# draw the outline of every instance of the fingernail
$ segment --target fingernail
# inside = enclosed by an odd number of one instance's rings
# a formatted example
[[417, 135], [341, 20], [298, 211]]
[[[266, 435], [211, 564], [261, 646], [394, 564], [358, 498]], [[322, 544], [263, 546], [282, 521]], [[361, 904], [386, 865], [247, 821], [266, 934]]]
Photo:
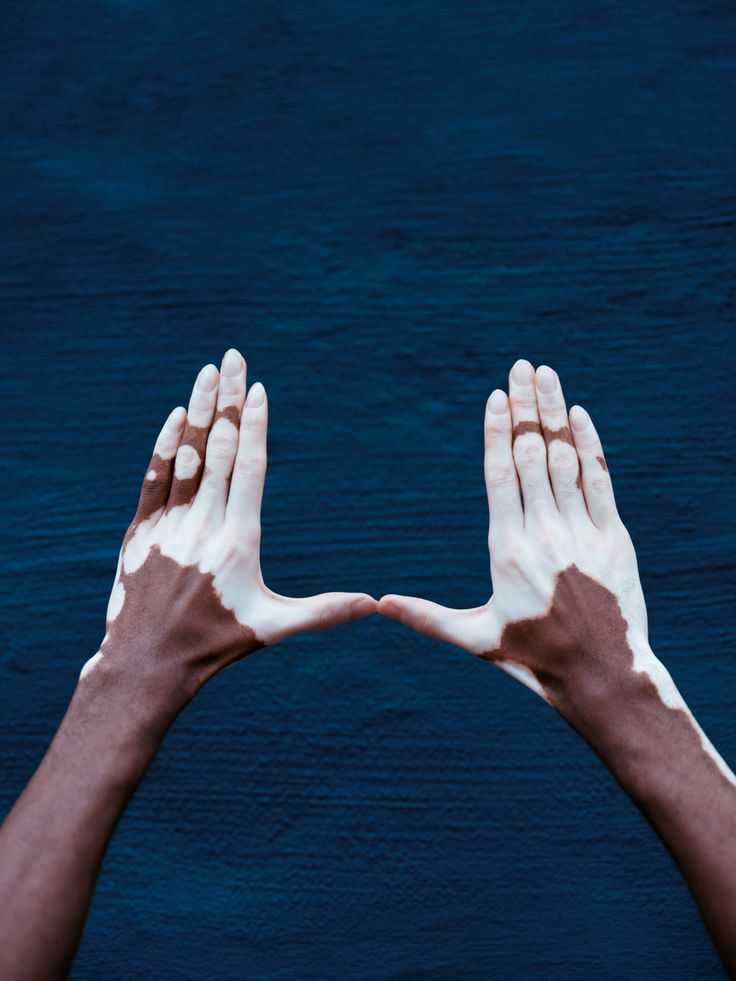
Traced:
[[366, 616], [376, 611], [377, 604], [373, 599], [366, 597], [362, 597], [352, 603], [352, 610], [356, 616]]
[[175, 433], [181, 430], [184, 424], [186, 417], [186, 411], [183, 407], [179, 406], [172, 411], [165, 424], [168, 430]]
[[218, 371], [214, 364], [208, 364], [200, 371], [195, 384], [200, 391], [207, 392], [214, 390], [218, 379]]
[[532, 381], [534, 373], [533, 366], [527, 360], [521, 359], [514, 364], [511, 374], [514, 380], [520, 384], [528, 384]]
[[586, 428], [590, 421], [590, 417], [586, 410], [578, 405], [574, 405], [570, 410], [569, 417], [573, 427], [578, 430], [582, 430]]
[[536, 369], [536, 383], [538, 390], [542, 393], [551, 393], [555, 391], [557, 387], [557, 375], [549, 366], [543, 365]]
[[496, 414], [504, 414], [507, 410], [507, 398], [505, 392], [499, 389], [497, 389], [492, 392], [488, 402], [489, 411]]
[[240, 372], [242, 367], [242, 358], [237, 350], [230, 348], [225, 354], [222, 361], [222, 375], [229, 377], [237, 376]]
[[260, 382], [256, 382], [250, 388], [247, 399], [247, 406], [250, 408], [260, 407], [265, 401], [265, 390], [263, 386]]

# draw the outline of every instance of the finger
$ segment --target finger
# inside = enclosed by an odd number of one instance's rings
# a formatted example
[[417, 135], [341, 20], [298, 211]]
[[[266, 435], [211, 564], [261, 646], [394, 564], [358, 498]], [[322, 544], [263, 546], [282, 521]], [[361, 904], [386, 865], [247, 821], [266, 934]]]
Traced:
[[174, 409], [170, 414], [158, 436], [150, 463], [144, 479], [134, 520], [134, 524], [144, 520], [163, 508], [168, 500], [175, 459], [187, 416], [184, 408], [180, 406]]
[[584, 515], [586, 508], [582, 490], [579, 461], [569, 423], [563, 392], [556, 372], [546, 365], [541, 365], [535, 373], [538, 409], [544, 438], [547, 448], [547, 464], [555, 500], [560, 511], [569, 515]]
[[206, 366], [200, 371], [191, 395], [187, 414], [188, 421], [177, 452], [171, 489], [167, 509], [191, 503], [197, 492], [204, 464], [204, 459], [207, 437], [214, 413], [217, 396], [218, 372], [215, 366], [211, 364]]
[[513, 427], [512, 433], [513, 445], [513, 455], [522, 491], [525, 521], [535, 514], [557, 510], [549, 481], [546, 450], [538, 413], [533, 367], [527, 360], [518, 360], [509, 375], [509, 394]]
[[618, 517], [612, 486], [599, 437], [589, 414], [582, 407], [575, 405], [570, 411], [570, 420], [574, 439], [581, 465], [583, 490], [588, 511], [594, 523], [601, 528], [613, 523]]
[[459, 610], [445, 607], [428, 600], [416, 597], [393, 594], [389, 594], [382, 597], [378, 605], [378, 613], [401, 623], [420, 633], [476, 652], [478, 645], [478, 616], [485, 608]]
[[484, 467], [490, 514], [490, 543], [492, 548], [510, 532], [523, 528], [523, 514], [517, 474], [512, 451], [512, 429], [510, 407], [505, 393], [498, 388], [491, 395], [487, 403], [484, 428], [485, 440], [485, 452]]
[[260, 511], [267, 464], [267, 442], [268, 408], [266, 394], [261, 382], [256, 382], [249, 390], [241, 422], [238, 447], [227, 506], [227, 516], [238, 524], [239, 529], [257, 541], [260, 534]]
[[353, 620], [368, 616], [375, 612], [378, 605], [375, 599], [367, 594], [344, 592], [328, 592], [304, 598], [296, 598], [280, 597], [280, 608], [278, 612], [277, 623], [273, 630], [267, 630], [268, 643], [274, 643], [278, 640], [299, 632], [325, 630]]
[[207, 440], [204, 471], [194, 507], [206, 509], [211, 516], [220, 518], [224, 517], [230, 481], [238, 447], [241, 417], [246, 391], [246, 364], [239, 352], [231, 348], [222, 359], [216, 414]]

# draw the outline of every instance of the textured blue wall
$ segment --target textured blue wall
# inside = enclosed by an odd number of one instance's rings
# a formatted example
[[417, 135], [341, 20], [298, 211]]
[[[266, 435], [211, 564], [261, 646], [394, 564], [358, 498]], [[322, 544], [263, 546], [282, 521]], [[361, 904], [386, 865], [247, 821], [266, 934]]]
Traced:
[[[456, 606], [482, 602], [489, 593], [480, 428], [485, 398], [519, 355], [557, 367], [570, 398], [588, 406], [599, 424], [624, 517], [637, 544], [656, 648], [724, 756], [736, 759], [733, 593], [733, 288], [736, 167], [734, 8], [728, 3], [378, 2], [153, 3], [143, 0], [12, 1], [3, 7], [0, 288], [6, 417], [0, 459], [3, 520], [0, 675], [1, 805], [8, 808], [44, 752], [83, 662], [98, 647], [117, 551], [156, 432], [168, 409], [185, 399], [198, 366], [236, 344], [270, 393], [272, 426], [264, 521], [264, 573], [274, 589], [299, 594], [330, 588], [416, 592]], [[686, 889], [659, 841], [584, 744], [535, 696], [487, 664], [376, 618], [329, 634], [294, 639], [215, 678], [176, 724], [113, 840], [74, 973], [76, 979], [586, 979], [683, 979], [720, 977], [719, 967]]]

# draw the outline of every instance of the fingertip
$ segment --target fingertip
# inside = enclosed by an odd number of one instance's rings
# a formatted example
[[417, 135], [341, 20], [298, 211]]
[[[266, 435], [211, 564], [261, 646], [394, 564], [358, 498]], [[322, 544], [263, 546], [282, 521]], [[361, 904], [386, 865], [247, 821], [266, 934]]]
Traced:
[[543, 394], [550, 394], [556, 390], [558, 386], [558, 377], [556, 372], [550, 367], [546, 365], [541, 365], [536, 369], [535, 378], [536, 386], [538, 391]]
[[587, 428], [591, 422], [590, 416], [586, 410], [577, 404], [572, 406], [569, 412], [569, 419], [574, 429], [581, 431]]
[[400, 597], [394, 594], [388, 594], [381, 597], [377, 605], [377, 612], [381, 615], [397, 620], [400, 619], [401, 609], [401, 604]]
[[378, 607], [378, 602], [367, 593], [354, 600], [351, 606], [351, 611], [355, 619], [365, 617], [371, 615], [377, 611]]
[[255, 382], [250, 389], [246, 401], [246, 407], [252, 409], [259, 408], [265, 404], [266, 398], [266, 394], [264, 386], [259, 382]]
[[241, 355], [235, 348], [230, 348], [225, 353], [222, 360], [221, 370], [223, 377], [236, 377], [243, 369], [244, 360]]
[[182, 430], [186, 421], [187, 415], [186, 409], [182, 406], [177, 406], [170, 414], [165, 424], [166, 429], [173, 433], [177, 433]]
[[500, 389], [495, 389], [491, 394], [487, 403], [487, 412], [500, 415], [507, 412], [509, 407], [508, 398], [505, 392]]
[[211, 363], [206, 365], [200, 370], [195, 383], [196, 388], [203, 392], [210, 392], [214, 390], [217, 384], [219, 377], [219, 373], [217, 367]]
[[525, 385], [532, 383], [534, 376], [534, 367], [527, 359], [518, 359], [512, 367], [510, 374], [512, 380], [519, 384]]

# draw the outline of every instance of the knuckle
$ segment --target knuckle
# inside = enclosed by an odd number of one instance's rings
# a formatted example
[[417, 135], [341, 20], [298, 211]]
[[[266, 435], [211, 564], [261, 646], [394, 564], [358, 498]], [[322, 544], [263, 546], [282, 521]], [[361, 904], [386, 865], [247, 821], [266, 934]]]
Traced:
[[328, 629], [337, 621], [339, 613], [339, 609], [335, 603], [327, 602], [321, 606], [318, 617], [317, 626], [318, 630]]
[[521, 388], [514, 392], [511, 401], [517, 406], [527, 408], [536, 408], [537, 402], [537, 397], [536, 392], [532, 386]]
[[417, 626], [417, 629], [421, 632], [428, 634], [432, 632], [434, 627], [434, 622], [432, 616], [426, 610], [419, 615]]
[[491, 413], [489, 417], [489, 429], [495, 434], [508, 434], [511, 430], [511, 419], [510, 415], [507, 411], [506, 413]]
[[565, 444], [555, 445], [560, 441], [555, 441], [549, 452], [549, 464], [551, 469], [563, 473], [573, 472], [577, 470], [578, 462], [577, 454], [573, 448]]
[[177, 456], [178, 461], [184, 463], [198, 463], [200, 459], [199, 454], [195, 447], [188, 443], [186, 444], [182, 444], [179, 448]]
[[531, 439], [527, 439], [522, 442], [518, 440], [514, 443], [513, 454], [516, 461], [520, 466], [529, 465], [535, 465], [540, 463], [546, 455], [546, 447], [541, 437]]
[[265, 469], [265, 457], [258, 455], [251, 454], [246, 457], [240, 458], [236, 461], [235, 469], [239, 476], [245, 478], [256, 477], [260, 477], [263, 473]]
[[504, 538], [503, 541], [494, 547], [492, 553], [495, 567], [506, 571], [520, 568], [524, 565], [523, 558], [523, 544], [517, 536], [510, 535]]
[[539, 551], [546, 557], [550, 559], [555, 559], [559, 550], [559, 544], [557, 538], [549, 533], [543, 532], [538, 536], [536, 544]]
[[230, 435], [226, 432], [219, 431], [218, 433], [211, 436], [208, 445], [208, 449], [211, 455], [217, 458], [228, 458], [232, 456], [236, 449], [236, 440], [234, 436]]
[[492, 462], [488, 468], [488, 476], [491, 484], [500, 485], [508, 485], [516, 483], [517, 477], [515, 467], [511, 461], [505, 462]]
[[238, 552], [248, 554], [258, 549], [260, 545], [261, 537], [261, 533], [260, 522], [253, 521], [241, 526], [233, 540]]

